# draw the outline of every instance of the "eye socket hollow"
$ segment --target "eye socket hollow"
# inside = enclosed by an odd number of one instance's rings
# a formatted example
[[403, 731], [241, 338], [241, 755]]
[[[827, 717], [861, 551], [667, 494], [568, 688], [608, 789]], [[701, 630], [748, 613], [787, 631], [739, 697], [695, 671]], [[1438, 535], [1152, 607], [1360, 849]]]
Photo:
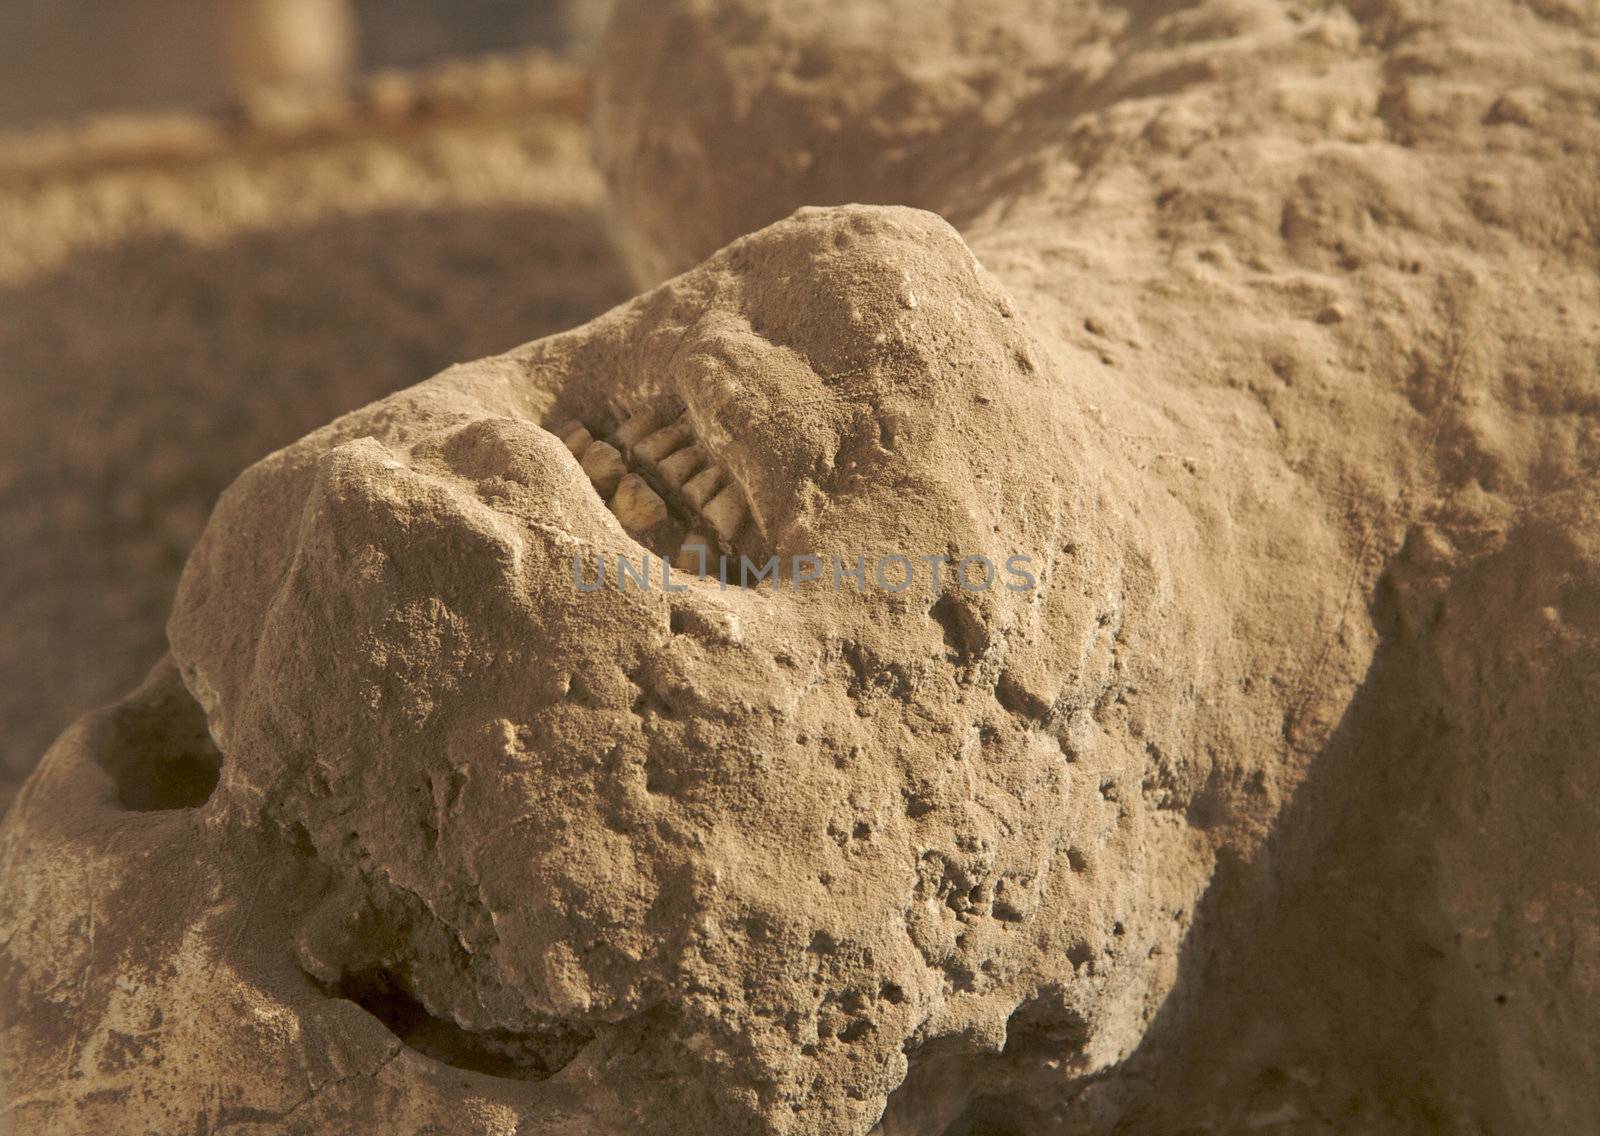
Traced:
[[210, 737], [204, 711], [184, 686], [175, 666], [168, 663], [137, 692], [111, 712], [102, 743], [96, 747], [96, 761], [115, 782], [118, 802], [129, 811], [150, 812], [198, 808], [210, 798], [219, 780], [223, 756]]

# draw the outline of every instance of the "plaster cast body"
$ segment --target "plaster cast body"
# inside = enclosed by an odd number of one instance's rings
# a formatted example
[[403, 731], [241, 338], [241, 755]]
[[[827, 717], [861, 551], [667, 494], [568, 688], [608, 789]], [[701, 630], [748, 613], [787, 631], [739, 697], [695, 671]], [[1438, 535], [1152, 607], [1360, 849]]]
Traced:
[[[186, 570], [169, 629], [174, 657], [123, 709], [86, 720], [60, 741], [6, 823], [10, 978], [21, 1013], [4, 1036], [15, 1110], [45, 1130], [254, 1126], [263, 1131], [363, 1132], [374, 1114], [454, 1132], [945, 1132], [1006, 1114], [1038, 1130], [1089, 1131], [1166, 1107], [1140, 1086], [1147, 1053], [1206, 1036], [1205, 994], [1182, 969], [1273, 940], [1261, 911], [1293, 903], [1238, 865], [1300, 867], [1293, 832], [1321, 832], [1316, 780], [1374, 739], [1362, 696], [1377, 690], [1541, 755], [1528, 775], [1587, 785], [1597, 553], [1581, 533], [1594, 512], [1594, 280], [1582, 277], [1574, 167], [1513, 132], [1492, 135], [1553, 203], [1548, 222], [1491, 224], [1483, 213], [1508, 206], [1470, 145], [1415, 55], [1457, 58], [1437, 31], [1377, 46], [1353, 17], [1220, 4], [1157, 15], [1030, 6], [1038, 68], [1004, 72], [1001, 5], [947, 5], [902, 42], [796, 2], [757, 20], [745, 4], [682, 2], [619, 20], [597, 121], [640, 278], [682, 273], [583, 328], [447, 372], [337, 421], [247, 470], [221, 500]], [[737, 588], [686, 575], [687, 592], [575, 589], [572, 555], [676, 557], [692, 542], [746, 556], [1024, 553], [1039, 569], [1036, 590]], [[1585, 1079], [1527, 1066], [1509, 1038], [1497, 1054], [1468, 1050], [1416, 1099], [1525, 1123], [1593, 1116]], [[1477, 595], [1486, 628], [1541, 611], [1522, 672], [1486, 673], [1445, 611]], [[1468, 803], [1502, 751], [1405, 734], [1406, 752], [1450, 769]], [[1581, 937], [1589, 884], [1553, 881], [1528, 936]], [[1559, 65], [1538, 105], [1583, 145], [1594, 130], [1560, 108], [1585, 81]], [[1502, 683], [1539, 686], [1558, 725], [1545, 733], [1495, 700]], [[726, 64], [664, 96], [666, 45]], [[1539, 603], [1503, 581], [1525, 547], [1545, 549]], [[1210, 1104], [1221, 1126], [1333, 1099]], [[1497, 903], [1443, 887], [1458, 926], [1506, 918]], [[1408, 1097], [1377, 1088], [1374, 1123], [1406, 1131]], [[1545, 28], [1524, 36], [1574, 60], [1590, 40]], [[1431, 829], [1441, 863], [1475, 860], [1461, 840]], [[187, 690], [208, 726], [172, 739]], [[1396, 654], [1416, 662], [1409, 688], [1383, 685]], [[52, 872], [26, 883], [14, 865], [44, 849]], [[1549, 837], [1584, 842], [1581, 804]], [[1542, 1019], [1506, 1026], [1558, 1047]], [[1367, 99], [1385, 66], [1401, 93]]]

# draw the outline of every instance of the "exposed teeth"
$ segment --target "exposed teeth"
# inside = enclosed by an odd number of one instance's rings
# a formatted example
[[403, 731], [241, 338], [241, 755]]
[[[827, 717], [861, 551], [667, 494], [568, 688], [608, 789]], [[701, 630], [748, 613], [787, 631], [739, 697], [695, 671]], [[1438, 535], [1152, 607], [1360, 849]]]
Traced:
[[612, 437], [617, 445], [627, 448], [632, 448], [657, 430], [660, 425], [658, 415], [646, 409], [632, 415], [619, 425]]
[[704, 517], [715, 529], [725, 542], [732, 541], [746, 517], [746, 503], [742, 491], [736, 486], [729, 486], [712, 498], [704, 507], [702, 511]]
[[730, 548], [748, 516], [748, 504], [742, 491], [696, 439], [687, 414], [681, 406], [646, 408], [630, 414], [625, 407], [611, 407], [622, 423], [597, 439], [581, 421], [571, 420], [552, 428], [579, 462], [598, 494], [628, 533], [663, 556], [677, 544], [672, 564], [680, 571], [699, 573], [715, 562], [718, 552]]
[[711, 539], [703, 534], [694, 533], [687, 536], [673, 561], [673, 567], [685, 572], [702, 573], [709, 572], [714, 559], [714, 552]]
[[580, 423], [574, 421], [559, 428], [557, 432], [568, 449], [575, 457], [581, 458], [587, 450], [593, 443], [593, 438], [589, 431]]
[[648, 485], [639, 475], [630, 473], [622, 477], [614, 495], [609, 502], [609, 508], [629, 534], [638, 537], [649, 532], [666, 521], [669, 515], [667, 505]]
[[602, 498], [609, 499], [616, 491], [621, 481], [628, 473], [626, 465], [619, 450], [606, 442], [594, 442], [582, 455], [580, 465]]
[[710, 466], [688, 480], [682, 487], [684, 497], [695, 509], [703, 511], [707, 504], [722, 486], [724, 479], [724, 472], [719, 466]]
[[652, 463], [657, 463], [682, 447], [694, 441], [692, 429], [685, 415], [666, 427], [652, 433], [632, 447], [635, 456]]
[[671, 487], [682, 489], [691, 476], [705, 465], [709, 456], [699, 444], [693, 444], [679, 450], [660, 462], [656, 470]]

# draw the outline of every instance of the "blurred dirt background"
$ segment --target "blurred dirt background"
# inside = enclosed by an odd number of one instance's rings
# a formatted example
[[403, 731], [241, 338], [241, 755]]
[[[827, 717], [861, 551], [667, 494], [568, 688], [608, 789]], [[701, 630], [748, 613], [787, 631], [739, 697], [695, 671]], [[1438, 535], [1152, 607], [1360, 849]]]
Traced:
[[[410, 71], [366, 70], [290, 100], [256, 101], [224, 95], [224, 81], [175, 68], [166, 80], [192, 84], [182, 91], [129, 84], [139, 103], [188, 102], [186, 108], [132, 111], [96, 100], [95, 85], [62, 84], [20, 102], [18, 70], [0, 65], [0, 121], [31, 123], [0, 135], [0, 597], [0, 808], [55, 736], [76, 716], [132, 687], [164, 648], [164, 623], [179, 569], [216, 496], [246, 464], [338, 414], [443, 369], [582, 322], [626, 297], [630, 289], [600, 225], [601, 184], [588, 159], [583, 66], [536, 49], [532, 54], [454, 59]], [[378, 59], [409, 64], [439, 49], [476, 50], [493, 30], [492, 11], [523, 12], [522, 39], [538, 41], [530, 4], [466, 4], [482, 21], [430, 24], [423, 3], [387, 4]], [[123, 9], [194, 8], [171, 0], [125, 5], [76, 2], [52, 7], [107, 13], [96, 34], [114, 38]], [[0, 57], [18, 50], [16, 30], [51, 4], [6, 5], [0, 21]], [[60, 123], [49, 114], [91, 107], [100, 117]]]
[[91, 113], [215, 105], [237, 92], [240, 65], [259, 60], [267, 45], [261, 44], [262, 12], [298, 33], [300, 53], [311, 51], [329, 22], [346, 21], [347, 65], [357, 71], [425, 67], [446, 58], [537, 48], [582, 56], [597, 37], [610, 8], [609, 0], [9, 0], [0, 7], [0, 129]]

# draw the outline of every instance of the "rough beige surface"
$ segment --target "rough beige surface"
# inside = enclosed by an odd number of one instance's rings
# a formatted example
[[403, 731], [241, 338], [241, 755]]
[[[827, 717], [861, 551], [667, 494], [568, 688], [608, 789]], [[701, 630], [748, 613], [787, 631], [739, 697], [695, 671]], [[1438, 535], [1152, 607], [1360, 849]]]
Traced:
[[[72, 728], [5, 823], [7, 1075], [24, 1128], [366, 1132], [372, 1123], [455, 1132], [649, 1132], [1582, 1131], [1596, 1127], [1596, 651], [1600, 643], [1594, 30], [1577, 10], [1501, 6], [1300, 10], [1230, 2], [1166, 8], [638, 1], [616, 23], [596, 135], [639, 277], [679, 276], [578, 330], [456, 369], [342, 419], [251, 468], [226, 492], [187, 568], [169, 629], [174, 654], [128, 702]], [[733, 590], [699, 578], [681, 593], [576, 590], [570, 555], [672, 553], [697, 537], [749, 554], [1026, 553], [1042, 568], [1037, 592]]]
[[198, 119], [126, 120], [0, 139], [0, 568], [4, 634], [0, 636], [0, 802], [8, 801], [55, 735], [87, 708], [109, 702], [131, 687], [165, 649], [164, 625], [179, 571], [218, 493], [248, 463], [336, 416], [442, 367], [580, 323], [627, 296], [625, 278], [599, 224], [601, 188], [587, 159], [581, 72], [538, 59], [493, 61], [416, 76], [377, 76], [351, 103], [307, 104], [301, 124]]
[[[602, 76], [597, 141], [637, 277], [654, 280], [801, 203], [896, 200], [934, 209], [952, 221], [1044, 338], [1058, 342], [1134, 461], [1156, 467], [1184, 454], [1213, 482], [1246, 452], [1279, 455], [1282, 474], [1318, 501], [1297, 523], [1339, 531], [1351, 561], [1300, 566], [1344, 577], [1337, 635], [1372, 662], [1331, 739], [1285, 720], [1285, 753], [1316, 757], [1273, 842], [1244, 865], [1223, 857], [1160, 1020], [1117, 1072], [1086, 1084], [973, 1070], [949, 1093], [974, 1097], [972, 1123], [1014, 1130], [1542, 1131], [1595, 1128], [1597, 812], [1593, 515], [1600, 432], [1600, 304], [1596, 275], [1600, 206], [1600, 30], [1592, 6], [1379, 3], [1355, 5], [779, 4], [685, 1], [627, 6]], [[1313, 685], [1339, 681], [1320, 635], [1290, 646]], [[1228, 520], [1272, 543], [1275, 523], [1233, 496]], [[1247, 610], [1267, 623], [1275, 578], [1265, 575]]]
[[[1282, 720], [1308, 705], [1285, 649], [1249, 631], [1247, 563], [1340, 563], [1329, 529], [1289, 524], [1307, 503], [1243, 459], [1236, 470], [1283, 534], [1275, 550], [1245, 546], [1203, 489], [1193, 511], [1164, 490], [1172, 475], [1130, 463], [951, 228], [929, 214], [886, 208], [807, 212], [738, 242], [697, 270], [580, 330], [445, 375], [349, 417], [251, 468], [224, 496], [188, 566], [170, 628], [174, 653], [225, 760], [216, 793], [186, 821], [210, 873], [242, 829], [317, 886], [260, 899], [283, 924], [277, 966], [300, 968], [291, 989], [257, 979], [245, 987], [292, 1018], [346, 1012], [317, 988], [394, 1016], [397, 990], [412, 1011], [471, 1039], [418, 1046], [476, 1071], [607, 1088], [603, 1114], [622, 1131], [867, 1131], [906, 1075], [908, 1048], [959, 1060], [1025, 1037], [1087, 1074], [1130, 1052], [1172, 980], [1179, 945], [1217, 845], [1249, 844], [1280, 798]], [[629, 424], [678, 414], [749, 506], [733, 545], [753, 557], [900, 552], [1031, 556], [1039, 590], [967, 592], [946, 575], [939, 591], [738, 590], [700, 579], [683, 594], [573, 588], [569, 557], [636, 550], [570, 449], [546, 426], [578, 420], [649, 466], [654, 432]], [[1275, 586], [1274, 630], [1305, 641], [1338, 616], [1333, 572]], [[271, 1067], [261, 1084], [234, 1082], [243, 1106], [286, 1115], [281, 1079], [303, 1074]], [[539, 1090], [478, 1087], [540, 1123]], [[171, 1088], [152, 1106], [166, 1118], [202, 1107]], [[102, 1094], [108, 1069], [89, 1044], [83, 1088]], [[129, 994], [158, 1005], [174, 993], [160, 980]], [[22, 981], [23, 1005], [55, 983], [37, 972]], [[73, 1017], [108, 1028], [87, 992]], [[351, 1107], [316, 1094], [330, 1127]], [[181, 967], [192, 942], [146, 966]]]

